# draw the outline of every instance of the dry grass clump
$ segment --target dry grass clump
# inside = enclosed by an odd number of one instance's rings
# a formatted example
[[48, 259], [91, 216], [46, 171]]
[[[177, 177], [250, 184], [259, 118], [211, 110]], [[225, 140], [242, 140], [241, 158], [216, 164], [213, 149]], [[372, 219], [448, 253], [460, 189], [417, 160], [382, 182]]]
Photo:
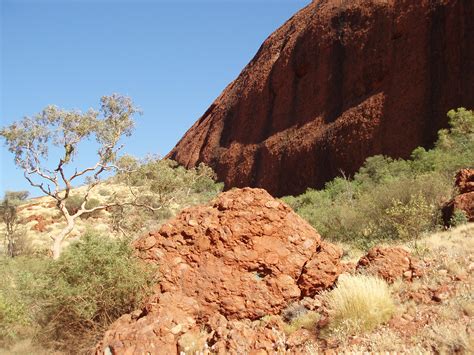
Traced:
[[355, 334], [373, 330], [377, 326], [389, 320], [395, 311], [395, 307], [387, 283], [380, 279], [372, 276], [362, 275], [344, 275], [340, 277], [335, 289], [325, 295], [326, 300], [330, 317], [329, 329], [332, 333]]
[[460, 329], [457, 325], [441, 324], [428, 327], [424, 335], [425, 340], [433, 351], [441, 354], [452, 353], [469, 354], [474, 352], [474, 341], [473, 337], [469, 335], [466, 329]]
[[321, 318], [319, 314], [313, 311], [309, 311], [292, 320], [289, 324], [285, 324], [284, 331], [286, 335], [290, 335], [300, 329], [313, 330], [315, 329], [318, 322]]
[[190, 355], [199, 354], [203, 354], [207, 347], [207, 339], [210, 334], [202, 330], [198, 332], [188, 332], [182, 335], [178, 340], [178, 347], [181, 354]]

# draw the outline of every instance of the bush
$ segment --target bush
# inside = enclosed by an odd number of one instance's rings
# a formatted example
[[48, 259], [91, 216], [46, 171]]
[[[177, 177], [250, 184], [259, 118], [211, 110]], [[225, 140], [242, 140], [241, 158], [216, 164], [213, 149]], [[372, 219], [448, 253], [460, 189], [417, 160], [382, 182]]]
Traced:
[[51, 261], [47, 259], [35, 258], [17, 257], [15, 258], [0, 258], [0, 267], [2, 271], [2, 278], [0, 278], [0, 347], [6, 347], [25, 338], [31, 338], [34, 334], [36, 330], [35, 320], [41, 307], [41, 302], [35, 293], [38, 289], [44, 288], [46, 274], [43, 272]]
[[394, 313], [395, 307], [388, 286], [385, 281], [372, 276], [358, 275], [342, 275], [339, 279], [335, 288], [324, 296], [327, 304], [330, 317], [329, 327], [330, 332], [351, 335], [373, 330], [377, 326], [388, 321]]
[[[299, 215], [305, 219], [324, 237], [331, 240], [354, 244], [358, 248], [366, 249], [382, 241], [410, 240], [419, 238], [423, 233], [433, 231], [441, 225], [441, 208], [455, 193], [453, 186], [453, 178], [457, 170], [464, 167], [474, 166], [474, 112], [462, 109], [448, 112], [451, 129], [439, 131], [439, 138], [434, 148], [428, 151], [419, 147], [412, 152], [411, 160], [394, 159], [380, 155], [369, 157], [352, 180], [337, 178], [327, 183], [324, 189], [319, 191], [311, 189], [297, 197], [290, 196], [283, 198]], [[459, 223], [463, 222], [463, 215], [458, 215]]]
[[140, 163], [132, 157], [128, 156], [119, 163], [125, 169], [134, 169], [130, 173], [122, 172], [115, 177], [115, 181], [130, 186], [134, 192], [134, 197], [138, 197], [138, 202], [153, 207], [155, 211], [129, 206], [111, 209], [114, 230], [119, 231], [126, 235], [137, 235], [153, 221], [155, 226], [172, 215], [181, 208], [200, 203], [205, 203], [222, 191], [223, 185], [215, 182], [216, 177], [212, 169], [203, 164], [191, 169], [186, 169], [171, 160], [151, 157]]
[[108, 326], [121, 315], [137, 309], [153, 280], [153, 270], [147, 270], [133, 256], [127, 240], [115, 240], [97, 235], [89, 232], [77, 242], [69, 247], [56, 262], [52, 263], [45, 271], [49, 278], [45, 287], [38, 291], [38, 298], [45, 300], [41, 313], [37, 320], [42, 329], [39, 334], [39, 339], [45, 344], [52, 345], [64, 351], [76, 353], [86, 351], [95, 344]]
[[[79, 210], [83, 202], [84, 201], [83, 196], [75, 195], [71, 195], [66, 201], [66, 208], [68, 211], [70, 215], [72, 215], [76, 214]], [[100, 205], [100, 201], [96, 199], [92, 198], [87, 201], [87, 202], [85, 206], [87, 210], [88, 209], [94, 208]], [[84, 213], [81, 217], [81, 218], [86, 219], [96, 215], [101, 212], [99, 211], [92, 213]]]
[[7, 297], [3, 292], [0, 292], [0, 347], [5, 347], [9, 345], [17, 339], [21, 337], [22, 328], [28, 325], [29, 321], [25, 307], [25, 306], [17, 301]]
[[433, 223], [434, 215], [434, 207], [428, 204], [425, 198], [422, 194], [418, 194], [411, 197], [408, 203], [405, 204], [398, 200], [395, 200], [392, 207], [386, 210], [386, 216], [387, 222], [394, 230], [399, 239], [406, 240], [414, 239], [417, 240], [423, 232], [427, 231]]
[[109, 190], [103, 188], [99, 190], [98, 193], [100, 195], [105, 197], [110, 195], [110, 194]]
[[456, 209], [455, 209], [453, 214], [449, 221], [449, 226], [454, 227], [456, 227], [465, 224], [469, 222], [466, 212], [462, 210]]

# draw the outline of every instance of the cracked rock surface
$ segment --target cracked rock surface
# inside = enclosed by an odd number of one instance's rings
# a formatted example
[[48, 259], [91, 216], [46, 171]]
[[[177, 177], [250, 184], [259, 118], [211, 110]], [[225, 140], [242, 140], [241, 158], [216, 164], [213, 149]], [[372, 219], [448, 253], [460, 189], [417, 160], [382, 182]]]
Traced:
[[322, 241], [319, 234], [285, 204], [271, 197], [264, 189], [236, 189], [223, 193], [207, 205], [186, 209], [156, 232], [152, 232], [136, 241], [135, 246], [141, 259], [158, 265], [160, 280], [155, 293], [141, 313], [124, 315], [111, 326], [97, 347], [97, 353], [119, 353], [136, 354], [156, 351], [171, 354], [184, 350], [190, 339], [210, 344], [218, 351], [245, 351], [263, 349], [271, 350], [275, 344], [276, 330], [249, 331], [253, 322], [267, 315], [278, 314], [290, 303], [301, 298], [314, 296], [317, 292], [332, 286], [343, 269], [340, 263], [342, 252], [338, 247]]

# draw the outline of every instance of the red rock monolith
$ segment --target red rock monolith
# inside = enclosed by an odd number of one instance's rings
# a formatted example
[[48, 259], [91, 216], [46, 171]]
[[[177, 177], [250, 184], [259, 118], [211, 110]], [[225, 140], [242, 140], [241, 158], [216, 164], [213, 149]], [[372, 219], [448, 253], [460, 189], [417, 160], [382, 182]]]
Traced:
[[429, 145], [436, 140], [437, 131], [448, 124], [447, 111], [461, 106], [474, 108], [474, 1], [444, 0], [437, 1], [385, 0], [315, 0], [295, 15], [265, 41], [255, 56], [236, 79], [221, 94], [198, 121], [193, 125], [167, 157], [187, 167], [192, 167], [203, 161], [214, 169], [227, 188], [248, 186], [264, 188], [275, 196], [303, 193], [309, 187], [320, 187], [343, 171], [347, 175], [355, 173], [367, 157], [378, 154], [407, 158], [415, 147]]

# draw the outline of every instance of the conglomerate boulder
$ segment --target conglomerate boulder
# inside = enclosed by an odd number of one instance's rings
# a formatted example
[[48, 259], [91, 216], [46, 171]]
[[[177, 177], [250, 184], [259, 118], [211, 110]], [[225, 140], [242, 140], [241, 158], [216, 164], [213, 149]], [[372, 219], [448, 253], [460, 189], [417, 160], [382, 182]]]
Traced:
[[290, 303], [315, 294], [333, 285], [344, 268], [340, 263], [342, 252], [339, 248], [322, 241], [318, 233], [285, 204], [271, 197], [265, 190], [246, 188], [231, 190], [220, 195], [208, 205], [188, 208], [156, 231], [142, 237], [135, 244], [139, 257], [158, 266], [159, 281], [154, 295], [148, 301], [143, 310], [123, 316], [112, 325], [97, 348], [97, 353], [130, 354], [161, 353], [172, 354], [193, 344], [211, 344], [218, 353], [233, 352], [238, 353], [261, 349], [273, 350], [278, 337], [278, 327], [257, 327], [255, 322], [265, 316], [278, 314]]

